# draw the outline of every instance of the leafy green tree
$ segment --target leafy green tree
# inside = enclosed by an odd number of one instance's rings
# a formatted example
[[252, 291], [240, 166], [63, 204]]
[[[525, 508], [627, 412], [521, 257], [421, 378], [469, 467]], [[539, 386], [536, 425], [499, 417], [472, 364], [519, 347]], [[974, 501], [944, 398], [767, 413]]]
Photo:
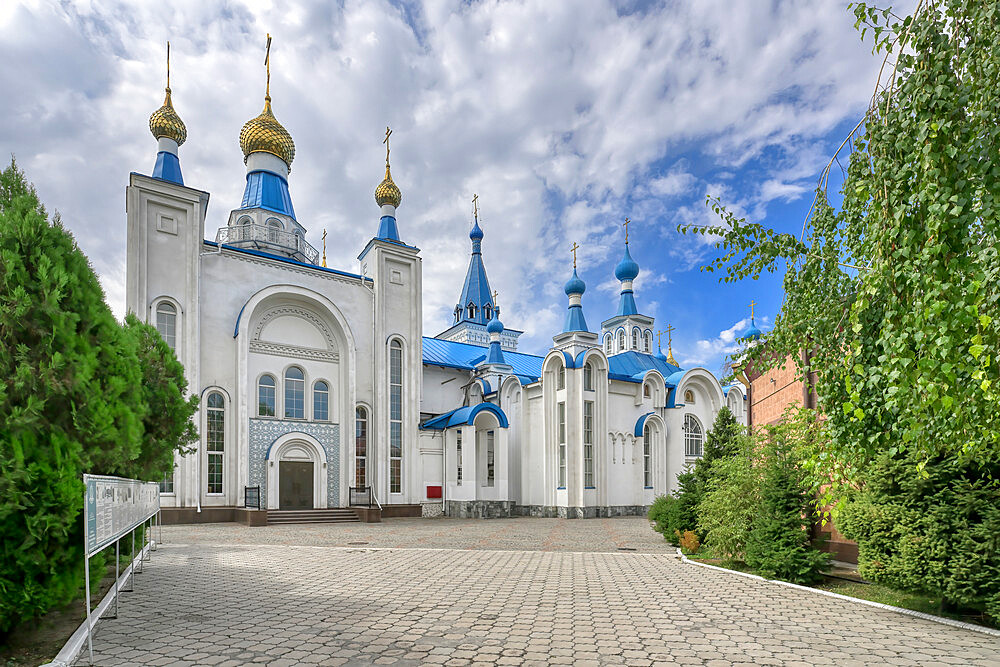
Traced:
[[146, 407], [140, 455], [127, 466], [127, 475], [134, 478], [157, 481], [173, 469], [175, 453], [189, 453], [188, 446], [197, 440], [197, 433], [192, 419], [198, 408], [197, 396], [186, 397], [187, 383], [182, 366], [169, 346], [154, 327], [142, 322], [131, 313], [126, 316], [124, 329], [130, 344], [136, 351], [142, 378], [141, 389], [143, 403]]
[[829, 561], [829, 555], [811, 547], [810, 530], [817, 511], [816, 495], [808, 481], [806, 471], [801, 465], [804, 447], [812, 447], [816, 418], [812, 410], [797, 410], [777, 425], [768, 427], [758, 434], [758, 460], [762, 470], [761, 478], [760, 504], [753, 520], [746, 546], [745, 563], [759, 575], [800, 584], [810, 584], [819, 580]]
[[785, 301], [766, 344], [751, 351], [754, 362], [767, 369], [806, 348], [811, 352], [810, 370], [818, 374], [819, 405], [827, 416], [830, 442], [826, 460], [839, 464], [822, 472], [838, 483], [850, 484], [849, 474], [883, 453], [914, 452], [904, 458], [918, 471], [930, 461], [985, 462], [1000, 459], [1000, 317], [1000, 223], [1000, 125], [995, 121], [1000, 102], [1000, 11], [996, 2], [942, 0], [919, 3], [913, 15], [903, 18], [860, 2], [852, 5], [859, 27], [874, 38], [874, 52], [886, 52], [886, 61], [867, 113], [838, 151], [851, 150], [838, 210], [831, 205], [827, 190], [831, 170], [840, 163], [836, 154], [824, 171], [801, 235], [786, 234], [736, 217], [717, 200], [709, 200], [722, 224], [681, 229], [715, 235], [724, 253], [704, 269], [724, 272], [725, 282], [758, 276], [764, 271], [784, 271]]
[[709, 552], [718, 557], [733, 560], [742, 560], [754, 519], [760, 505], [761, 471], [755, 464], [755, 453], [752, 439], [746, 434], [737, 436], [732, 454], [716, 460], [712, 467], [712, 474], [707, 483], [703, 496], [697, 506], [697, 526], [699, 534], [704, 535], [703, 546]]

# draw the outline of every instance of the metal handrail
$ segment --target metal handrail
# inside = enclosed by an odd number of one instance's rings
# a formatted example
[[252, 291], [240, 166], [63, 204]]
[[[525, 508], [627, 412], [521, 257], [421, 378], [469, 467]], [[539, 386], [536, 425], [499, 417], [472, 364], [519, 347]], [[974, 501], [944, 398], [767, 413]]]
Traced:
[[256, 247], [274, 248], [300, 255], [310, 263], [315, 264], [320, 252], [310, 245], [302, 235], [265, 225], [253, 224], [241, 224], [219, 228], [216, 237], [216, 243], [237, 244], [253, 243]]
[[373, 487], [369, 487], [371, 488], [371, 496], [374, 500], [380, 511], [383, 509], [375, 494], [374, 489]]
[[373, 503], [382, 511], [382, 506], [375, 495], [373, 486], [364, 486], [362, 487], [349, 487], [349, 504], [354, 505], [355, 495], [361, 496], [362, 494], [367, 497], [367, 505], [370, 509]]
[[[260, 504], [261, 499], [260, 496], [261, 487], [259, 486], [245, 487], [244, 507], [248, 509], [252, 506], [257, 510], [261, 509]], [[251, 506], [251, 496], [255, 496], [256, 500], [254, 504]]]

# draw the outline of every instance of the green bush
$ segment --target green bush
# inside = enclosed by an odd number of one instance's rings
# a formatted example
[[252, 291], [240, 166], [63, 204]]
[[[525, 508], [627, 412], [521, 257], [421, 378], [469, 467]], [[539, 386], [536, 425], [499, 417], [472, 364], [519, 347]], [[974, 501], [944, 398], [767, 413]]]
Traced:
[[763, 469], [760, 505], [753, 521], [746, 545], [745, 562], [754, 572], [763, 576], [806, 585], [819, 581], [829, 562], [829, 554], [821, 552], [811, 546], [809, 530], [816, 511], [816, 501], [805, 480], [805, 475], [785, 440], [780, 434], [768, 439], [763, 449], [760, 464]]
[[704, 495], [697, 507], [698, 530], [704, 535], [703, 548], [716, 557], [733, 560], [742, 560], [755, 515], [759, 508], [760, 488], [760, 471], [753, 464], [753, 444], [749, 436], [739, 436], [733, 455], [716, 460]]
[[915, 454], [885, 454], [863, 475], [864, 487], [846, 500], [837, 513], [838, 528], [848, 538], [857, 541], [859, 548], [859, 572], [866, 578], [898, 589], [941, 596], [943, 607], [973, 610], [981, 613], [993, 624], [1000, 623], [1000, 464], [960, 464], [941, 456], [923, 462], [923, 477], [914, 476]]

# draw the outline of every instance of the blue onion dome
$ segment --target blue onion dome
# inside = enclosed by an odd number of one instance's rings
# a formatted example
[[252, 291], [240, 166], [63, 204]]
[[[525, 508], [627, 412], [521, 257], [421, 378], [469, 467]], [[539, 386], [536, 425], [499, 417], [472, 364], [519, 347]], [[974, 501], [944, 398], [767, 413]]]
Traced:
[[655, 358], [664, 362], [667, 362], [667, 356], [662, 352], [661, 348], [655, 356]]
[[756, 340], [761, 338], [762, 332], [755, 325], [752, 317], [750, 328], [747, 329], [743, 336], [744, 339], [751, 340]]
[[486, 329], [489, 334], [501, 334], [504, 330], [504, 326], [498, 318], [495, 310], [494, 312], [494, 316], [487, 325]]
[[586, 286], [583, 280], [579, 278], [575, 269], [571, 278], [565, 285], [564, 290], [567, 295], [583, 295], [586, 289]]
[[615, 269], [615, 276], [619, 281], [634, 280], [637, 276], [639, 272], [639, 265], [634, 261], [629, 252], [628, 244], [626, 244], [625, 253], [622, 259], [617, 265]]
[[470, 231], [469, 236], [471, 240], [476, 241], [480, 241], [484, 238], [484, 233], [478, 224], [478, 220], [476, 220], [473, 227]]

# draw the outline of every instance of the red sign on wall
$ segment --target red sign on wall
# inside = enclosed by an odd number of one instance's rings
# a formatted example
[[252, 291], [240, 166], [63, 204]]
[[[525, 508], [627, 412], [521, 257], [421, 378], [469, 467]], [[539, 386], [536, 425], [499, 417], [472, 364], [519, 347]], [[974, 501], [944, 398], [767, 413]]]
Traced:
[[442, 486], [439, 485], [435, 486], [430, 486], [430, 485], [426, 487], [426, 497], [429, 499], [442, 499]]

